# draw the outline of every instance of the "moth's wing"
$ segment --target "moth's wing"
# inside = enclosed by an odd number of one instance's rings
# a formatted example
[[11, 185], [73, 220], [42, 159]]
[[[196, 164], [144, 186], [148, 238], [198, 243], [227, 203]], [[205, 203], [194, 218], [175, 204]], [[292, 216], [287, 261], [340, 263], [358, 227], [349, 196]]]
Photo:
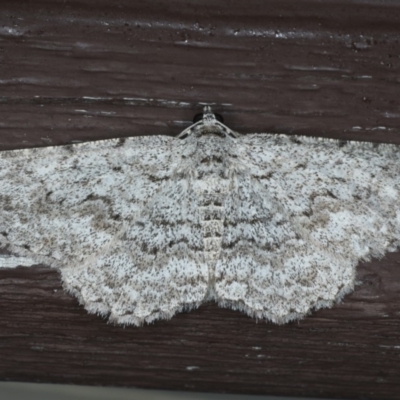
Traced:
[[356, 266], [359, 260], [381, 255], [388, 250], [396, 248], [399, 242], [399, 153], [395, 146], [378, 146], [378, 150], [369, 144], [348, 144], [341, 148], [338, 142], [270, 135], [251, 135], [241, 138], [239, 159], [243, 164], [242, 172], [236, 175], [236, 181], [225, 205], [225, 229], [223, 234], [221, 259], [216, 268], [216, 294], [218, 303], [242, 310], [250, 315], [282, 323], [302, 317], [312, 309], [329, 306], [353, 289]]
[[57, 267], [79, 264], [89, 256], [97, 253], [115, 237], [122, 228], [123, 223], [129, 223], [141, 208], [160, 188], [161, 182], [170, 177], [173, 166], [170, 159], [172, 138], [159, 136], [99, 141], [66, 146], [0, 152], [0, 246], [16, 255], [28, 257], [34, 261]]
[[229, 195], [226, 199], [224, 206], [225, 211], [224, 228], [221, 245], [221, 255], [216, 264], [215, 279], [215, 298], [219, 305], [243, 311], [254, 318], [264, 318], [277, 323], [283, 323], [302, 317], [312, 309], [330, 305], [335, 300], [351, 290], [354, 283], [354, 259], [348, 260], [309, 240], [308, 235], [296, 221], [289, 217], [277, 201], [255, 180], [250, 175], [238, 174], [233, 180]]
[[364, 259], [383, 255], [385, 251], [392, 251], [398, 248], [400, 243], [400, 147], [393, 145], [343, 141], [295, 136], [265, 134], [244, 136], [241, 148], [250, 173], [282, 206], [286, 213], [310, 233], [311, 238], [322, 245], [335, 249], [346, 256]]
[[77, 296], [88, 311], [110, 316], [111, 320], [119, 323], [139, 325], [160, 318], [168, 318], [178, 311], [198, 306], [206, 295], [208, 281], [208, 270], [203, 260], [203, 246], [197, 205], [185, 168], [191, 168], [182, 164], [181, 153], [188, 150], [175, 139], [164, 137], [143, 137], [123, 140], [113, 140], [53, 148], [12, 151], [0, 153], [0, 199], [1, 207], [0, 220], [1, 244], [15, 254], [29, 257], [36, 262], [44, 262], [60, 269], [65, 289]]
[[141, 212], [138, 218], [107, 248], [98, 257], [88, 260], [78, 269], [67, 269], [62, 271], [65, 284], [70, 292], [74, 293], [89, 312], [108, 315], [110, 320], [117, 323], [138, 325], [158, 319], [169, 319], [177, 312], [198, 307], [206, 296], [208, 285], [208, 268], [204, 261], [203, 242], [199, 211], [196, 195], [189, 180], [185, 177], [178, 176], [168, 182], [151, 200]]

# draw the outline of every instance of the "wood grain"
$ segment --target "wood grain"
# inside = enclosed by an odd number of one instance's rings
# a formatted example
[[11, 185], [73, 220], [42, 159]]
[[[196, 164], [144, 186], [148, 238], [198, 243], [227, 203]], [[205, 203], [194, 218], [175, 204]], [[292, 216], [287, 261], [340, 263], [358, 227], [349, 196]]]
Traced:
[[[231, 128], [240, 132], [279, 132], [400, 144], [400, 57], [400, 3], [392, 1], [275, 1], [236, 0], [222, 3], [211, 1], [156, 0], [151, 2], [37, 0], [39, 1], [1, 1], [0, 26], [0, 150], [71, 143], [75, 141], [139, 135], [175, 135], [188, 125], [203, 103], [212, 103]], [[89, 315], [61, 288], [58, 273], [43, 266], [0, 271], [0, 380], [53, 382], [205, 391], [350, 398], [400, 398], [400, 253], [392, 253], [381, 259], [360, 265], [357, 290], [340, 304], [329, 310], [320, 310], [302, 321], [281, 326], [255, 321], [239, 313], [208, 304], [195, 311], [140, 328], [111, 326], [97, 316]]]

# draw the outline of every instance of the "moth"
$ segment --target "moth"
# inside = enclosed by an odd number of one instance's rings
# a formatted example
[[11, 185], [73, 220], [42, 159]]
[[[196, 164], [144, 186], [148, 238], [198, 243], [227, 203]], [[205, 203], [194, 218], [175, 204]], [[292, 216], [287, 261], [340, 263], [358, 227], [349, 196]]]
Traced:
[[400, 149], [395, 145], [354, 142], [266, 133], [241, 135], [227, 128], [206, 105], [200, 119], [175, 137], [147, 136], [105, 140], [71, 145], [0, 152], [0, 246], [17, 257], [0, 257], [2, 267], [42, 263], [59, 270], [65, 290], [78, 298], [88, 312], [107, 316], [113, 323], [140, 325], [160, 319], [168, 319], [179, 312], [196, 308], [205, 302], [213, 300], [221, 306], [239, 310], [257, 319], [264, 319], [280, 324], [302, 318], [313, 310], [331, 306], [354, 288], [356, 267], [359, 262], [398, 249], [400, 236]]

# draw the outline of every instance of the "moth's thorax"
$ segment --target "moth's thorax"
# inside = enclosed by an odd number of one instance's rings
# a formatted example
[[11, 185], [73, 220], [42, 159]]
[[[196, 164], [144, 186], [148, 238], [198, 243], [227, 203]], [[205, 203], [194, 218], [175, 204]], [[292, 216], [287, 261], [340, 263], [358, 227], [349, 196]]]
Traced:
[[214, 136], [223, 138], [228, 136], [228, 128], [224, 125], [217, 122], [213, 116], [208, 119], [207, 118], [202, 121], [193, 127], [193, 134], [197, 137], [210, 136]]
[[207, 175], [222, 176], [226, 175], [226, 171], [228, 170], [229, 156], [229, 139], [213, 135], [211, 136], [202, 136], [197, 139], [197, 145], [195, 157], [196, 166], [196, 170], [199, 178], [207, 176]]
[[211, 126], [209, 127], [205, 127], [202, 129], [196, 132], [196, 136], [198, 137], [202, 137], [206, 136], [211, 137], [215, 136], [216, 137], [225, 138], [226, 136], [226, 132], [225, 132], [221, 129], [218, 127]]

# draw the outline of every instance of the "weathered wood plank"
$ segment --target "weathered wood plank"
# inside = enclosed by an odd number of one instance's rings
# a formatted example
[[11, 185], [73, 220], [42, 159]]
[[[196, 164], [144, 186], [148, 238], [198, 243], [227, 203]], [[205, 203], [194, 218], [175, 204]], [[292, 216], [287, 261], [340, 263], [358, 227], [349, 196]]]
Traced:
[[[202, 102], [213, 103], [230, 127], [240, 132], [282, 132], [382, 142], [400, 143], [399, 78], [400, 4], [389, 1], [326, 2], [310, 1], [234, 1], [222, 6], [210, 0], [191, 2], [158, 0], [148, 3], [78, 0], [74, 2], [42, 1], [2, 1], [0, 21], [0, 149], [6, 149], [69, 143], [73, 141], [148, 134], [176, 134], [186, 126]], [[241, 314], [208, 304], [195, 311], [141, 328], [123, 328], [110, 325], [100, 318], [86, 313], [73, 298], [62, 291], [57, 273], [42, 266], [0, 271], [0, 379], [195, 390], [333, 397], [400, 398], [400, 253], [392, 253], [382, 260], [360, 265], [360, 284], [355, 292], [331, 310], [321, 310], [302, 321], [281, 326], [259, 323]]]
[[[85, 97], [110, 98], [119, 102], [124, 98], [134, 98], [158, 108], [170, 108], [171, 119], [182, 118], [182, 105], [195, 110], [199, 101], [217, 103], [219, 109], [233, 115], [228, 121], [239, 131], [277, 131], [384, 141], [397, 140], [400, 114], [398, 110], [399, 67], [398, 48], [399, 37], [398, 24], [399, 4], [387, 2], [355, 2], [348, 4], [333, 1], [321, 3], [309, 1], [299, 3], [271, 1], [261, 6], [256, 2], [232, 2], [229, 7], [217, 7], [210, 0], [188, 5], [178, 0], [166, 4], [160, 0], [145, 6], [134, 5], [121, 1], [114, 8], [102, 2], [91, 8], [90, 1], [81, 0], [72, 4], [61, 2], [19, 2], [17, 6], [11, 2], [2, 2], [1, 79], [2, 107], [20, 101], [40, 103], [40, 98], [49, 98], [62, 105], [70, 99], [87, 104]], [[160, 116], [154, 113], [152, 133], [160, 133], [155, 125]], [[111, 126], [101, 128], [112, 130]]]

